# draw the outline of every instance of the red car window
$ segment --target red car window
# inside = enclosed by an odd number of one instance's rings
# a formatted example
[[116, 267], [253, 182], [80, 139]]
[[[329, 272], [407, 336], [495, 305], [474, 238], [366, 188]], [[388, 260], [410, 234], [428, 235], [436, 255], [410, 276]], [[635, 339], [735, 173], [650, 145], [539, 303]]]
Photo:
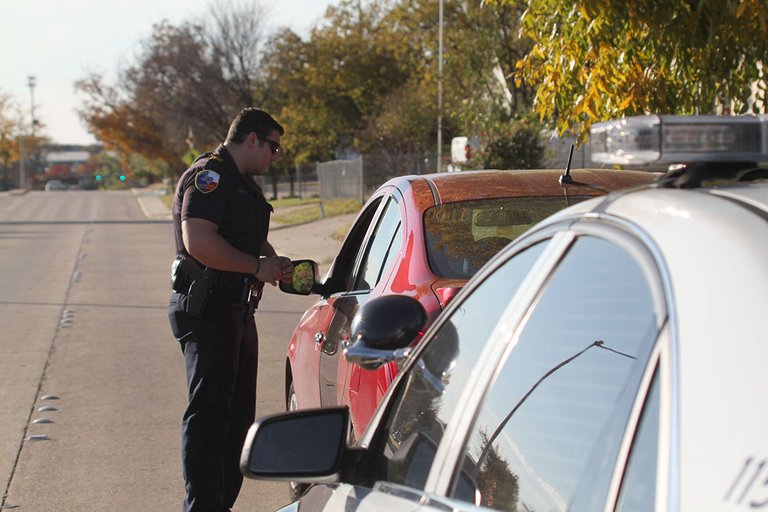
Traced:
[[401, 244], [401, 224], [399, 208], [396, 202], [390, 199], [375, 231], [371, 236], [365, 257], [362, 263], [354, 290], [368, 290], [374, 288], [383, 274], [394, 261], [394, 257], [398, 254]]
[[438, 205], [426, 210], [424, 216], [425, 239], [430, 267], [435, 275], [444, 278], [468, 279], [497, 252], [536, 223], [567, 206], [588, 199], [587, 196], [566, 197], [561, 195], [550, 197], [523, 197], [479, 200], [449, 203]]

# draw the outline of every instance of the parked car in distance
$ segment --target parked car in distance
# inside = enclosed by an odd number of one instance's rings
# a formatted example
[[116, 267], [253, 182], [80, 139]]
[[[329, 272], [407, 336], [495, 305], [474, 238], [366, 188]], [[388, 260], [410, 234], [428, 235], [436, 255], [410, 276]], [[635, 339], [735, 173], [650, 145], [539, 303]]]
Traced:
[[479, 138], [473, 137], [460, 136], [458, 137], [454, 137], [451, 142], [451, 156], [450, 163], [448, 167], [448, 171], [460, 171], [473, 156], [474, 153], [478, 150], [480, 142]]
[[58, 180], [50, 180], [46, 182], [44, 189], [46, 192], [51, 191], [58, 191], [67, 190], [68, 187], [62, 181]]
[[[364, 432], [353, 445], [348, 443], [348, 406], [285, 413], [258, 420], [248, 435], [240, 465], [245, 475], [254, 478], [315, 483], [298, 502], [283, 509], [306, 512], [540, 510], [663, 511], [740, 510], [765, 508], [768, 476], [768, 413], [762, 405], [768, 384], [768, 325], [764, 316], [768, 304], [768, 169], [729, 162], [722, 148], [698, 154], [701, 163], [671, 173], [656, 184], [588, 200], [553, 214], [497, 253], [467, 284], [414, 347], [429, 313], [416, 298], [386, 294], [361, 306], [348, 330], [347, 359], [369, 367], [398, 358], [403, 368]], [[650, 140], [644, 130], [627, 130], [630, 144], [618, 147], [627, 153]], [[740, 139], [736, 137], [690, 133], [696, 144]], [[766, 147], [758, 157], [768, 162]]]
[[285, 381], [286, 403], [289, 409], [344, 405], [350, 406], [354, 436], [360, 436], [397, 372], [396, 364], [386, 365], [373, 372], [363, 371], [339, 356], [349, 344], [349, 325], [360, 305], [375, 297], [397, 294], [415, 298], [424, 306], [429, 324], [473, 274], [498, 251], [538, 221], [567, 206], [613, 191], [651, 182], [657, 176], [647, 172], [577, 169], [570, 172], [570, 181], [561, 179], [562, 170], [470, 171], [394, 178], [383, 185], [370, 197], [354, 222], [324, 282], [313, 289], [322, 295], [303, 315], [287, 347]]

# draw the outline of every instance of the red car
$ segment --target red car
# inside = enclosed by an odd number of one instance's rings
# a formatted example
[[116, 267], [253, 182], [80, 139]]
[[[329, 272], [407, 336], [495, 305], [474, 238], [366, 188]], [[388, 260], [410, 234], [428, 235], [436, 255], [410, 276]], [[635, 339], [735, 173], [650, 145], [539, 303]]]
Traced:
[[564, 177], [556, 170], [498, 171], [474, 171], [398, 177], [386, 182], [369, 199], [360, 211], [323, 283], [313, 288], [322, 297], [305, 312], [290, 341], [285, 366], [286, 407], [291, 410], [326, 406], [349, 405], [354, 435], [359, 438], [397, 372], [395, 363], [385, 364], [373, 371], [363, 370], [340, 356], [349, 344], [350, 322], [361, 305], [372, 298], [392, 294], [408, 295], [419, 300], [427, 313], [427, 326], [431, 323], [468, 279], [499, 250], [534, 224], [568, 205], [613, 191], [651, 182], [658, 176], [650, 172], [576, 169]]

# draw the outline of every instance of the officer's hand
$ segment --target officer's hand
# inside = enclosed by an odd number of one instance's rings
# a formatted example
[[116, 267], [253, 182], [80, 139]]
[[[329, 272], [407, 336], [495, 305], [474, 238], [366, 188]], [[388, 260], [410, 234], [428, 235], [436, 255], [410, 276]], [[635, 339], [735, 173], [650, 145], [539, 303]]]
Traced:
[[284, 257], [276, 257], [281, 261], [281, 266], [282, 276], [280, 280], [284, 282], [291, 282], [293, 278], [293, 274], [294, 266], [290, 258]]
[[259, 272], [255, 275], [262, 281], [275, 286], [279, 280], [287, 279], [291, 279], [292, 277], [293, 266], [290, 259], [285, 257], [279, 257], [276, 256], [272, 257], [260, 258], [260, 263]]
[[265, 257], [260, 259], [259, 271], [257, 272], [256, 277], [263, 282], [275, 286], [277, 282], [282, 276], [280, 261], [274, 257]]

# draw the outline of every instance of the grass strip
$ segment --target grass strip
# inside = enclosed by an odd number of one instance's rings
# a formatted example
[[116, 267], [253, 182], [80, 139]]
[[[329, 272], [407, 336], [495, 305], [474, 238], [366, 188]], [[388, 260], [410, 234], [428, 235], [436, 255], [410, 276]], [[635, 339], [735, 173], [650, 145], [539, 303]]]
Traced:
[[[303, 207], [292, 207], [290, 211], [283, 213], [276, 213], [272, 218], [276, 223], [283, 224], [297, 224], [310, 222], [318, 220], [324, 217], [330, 217], [352, 213], [357, 213], [361, 206], [359, 200], [353, 199], [337, 199], [339, 200], [316, 201]], [[273, 203], [278, 212], [280, 207], [276, 205], [277, 201]]]

